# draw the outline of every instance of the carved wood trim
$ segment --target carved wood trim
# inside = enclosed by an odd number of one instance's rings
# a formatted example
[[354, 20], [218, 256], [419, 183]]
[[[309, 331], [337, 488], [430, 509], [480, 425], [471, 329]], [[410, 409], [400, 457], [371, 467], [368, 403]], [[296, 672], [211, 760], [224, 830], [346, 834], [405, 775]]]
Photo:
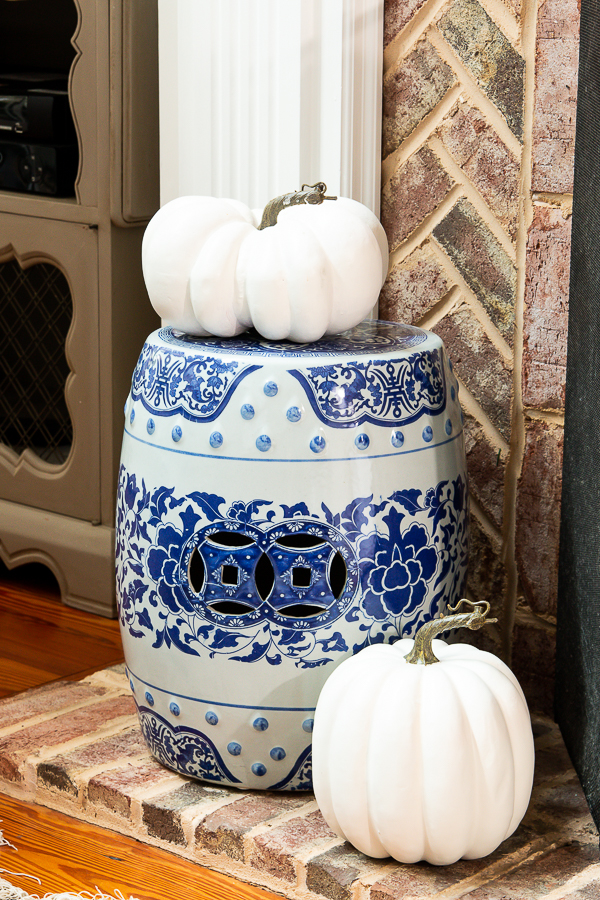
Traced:
[[79, 168], [75, 185], [76, 201], [83, 206], [97, 206], [99, 202], [98, 191], [98, 118], [97, 85], [98, 78], [96, 40], [96, 19], [98, 12], [96, 3], [89, 0], [73, 0], [77, 10], [78, 20], [76, 31], [73, 36], [71, 42], [76, 51], [69, 75], [69, 98], [79, 144]]
[[65, 353], [71, 371], [65, 387], [65, 398], [73, 426], [73, 443], [69, 457], [63, 465], [55, 466], [45, 462], [30, 450], [18, 456], [7, 447], [2, 447], [0, 454], [0, 494], [4, 499], [81, 518], [99, 519], [99, 452], [98, 337], [97, 232], [84, 225], [56, 222], [51, 229], [34, 218], [3, 215], [0, 219], [0, 258], [3, 262], [14, 257], [24, 269], [38, 262], [47, 262], [57, 266], [67, 279], [73, 303], [73, 318], [65, 344]]

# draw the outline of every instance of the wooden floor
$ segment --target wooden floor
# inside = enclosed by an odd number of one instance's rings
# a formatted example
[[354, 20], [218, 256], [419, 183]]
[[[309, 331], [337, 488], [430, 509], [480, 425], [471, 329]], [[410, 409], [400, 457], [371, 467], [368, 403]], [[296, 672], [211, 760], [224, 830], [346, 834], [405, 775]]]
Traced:
[[40, 565], [29, 565], [9, 570], [0, 562], [0, 697], [62, 677], [73, 677], [122, 661], [123, 655], [118, 622], [70, 608], [61, 603], [57, 583], [47, 568]]
[[[270, 900], [282, 900], [275, 895], [211, 871], [160, 850], [40, 807], [26, 805], [0, 795], [0, 826], [5, 836], [17, 849], [0, 846], [0, 877], [32, 894], [42, 896], [46, 893], [90, 891], [94, 895], [96, 888], [112, 897], [118, 889], [125, 898], [134, 897], [140, 900]], [[24, 876], [7, 872], [35, 874], [42, 884]]]
[[[96, 887], [112, 897], [118, 889], [126, 899], [131, 896], [144, 900], [223, 900], [282, 900], [272, 894], [211, 871], [166, 852], [38, 806], [22, 803], [0, 794], [0, 831], [15, 848], [0, 845], [0, 876], [31, 894], [42, 896], [46, 893], [95, 891]], [[118, 622], [67, 608], [61, 603], [57, 585], [50, 573], [42, 566], [28, 566], [9, 571], [0, 563], [0, 698], [58, 678], [75, 679], [123, 659]], [[26, 874], [38, 876], [42, 884], [27, 878]]]

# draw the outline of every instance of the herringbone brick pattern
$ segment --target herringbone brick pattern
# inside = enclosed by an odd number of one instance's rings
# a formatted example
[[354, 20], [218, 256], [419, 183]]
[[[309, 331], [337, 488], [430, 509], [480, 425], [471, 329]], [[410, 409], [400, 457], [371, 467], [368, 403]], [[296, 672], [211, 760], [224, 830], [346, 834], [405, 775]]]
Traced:
[[[380, 300], [380, 316], [433, 329], [444, 339], [462, 388], [473, 519], [469, 591], [475, 599], [489, 599], [501, 623], [487, 640], [492, 649], [510, 659], [514, 637], [516, 661], [526, 659], [519, 675], [526, 683], [539, 673], [534, 702], [549, 711], [552, 691], [540, 692], [539, 684], [551, 682], [551, 663], [543, 662], [554, 629], [568, 290], [568, 273], [579, 14], [576, 0], [386, 0], [383, 107], [382, 220], [390, 242], [391, 266]], [[528, 654], [521, 652], [522, 634], [533, 627]], [[546, 528], [536, 529], [535, 518], [546, 513], [553, 520]], [[548, 476], [537, 483], [531, 473], [540, 470]]]

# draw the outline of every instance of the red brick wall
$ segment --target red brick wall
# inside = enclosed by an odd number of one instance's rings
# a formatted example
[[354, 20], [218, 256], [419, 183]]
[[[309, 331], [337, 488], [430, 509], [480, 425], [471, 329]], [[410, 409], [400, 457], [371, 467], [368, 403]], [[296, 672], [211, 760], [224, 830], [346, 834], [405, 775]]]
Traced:
[[444, 339], [461, 383], [472, 500], [472, 540], [469, 593], [473, 599], [489, 599], [500, 622], [481, 639], [486, 647], [511, 660], [533, 706], [550, 712], [552, 706], [569, 274], [570, 226], [580, 8], [574, 0], [386, 0], [384, 73], [382, 215], [391, 248], [390, 271], [380, 299], [380, 317], [413, 323], [434, 330]]

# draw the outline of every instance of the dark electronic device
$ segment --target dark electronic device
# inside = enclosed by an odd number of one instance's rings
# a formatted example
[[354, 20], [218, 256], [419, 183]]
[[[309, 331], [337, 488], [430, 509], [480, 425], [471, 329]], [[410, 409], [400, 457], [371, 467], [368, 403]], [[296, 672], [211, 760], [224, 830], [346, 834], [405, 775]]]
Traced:
[[14, 191], [59, 196], [73, 195], [78, 165], [78, 149], [76, 133], [70, 108], [66, 79], [43, 73], [0, 73], [0, 190]]
[[73, 194], [78, 164], [78, 150], [76, 145], [24, 144], [0, 140], [0, 189], [5, 190], [59, 196], [68, 196]]

